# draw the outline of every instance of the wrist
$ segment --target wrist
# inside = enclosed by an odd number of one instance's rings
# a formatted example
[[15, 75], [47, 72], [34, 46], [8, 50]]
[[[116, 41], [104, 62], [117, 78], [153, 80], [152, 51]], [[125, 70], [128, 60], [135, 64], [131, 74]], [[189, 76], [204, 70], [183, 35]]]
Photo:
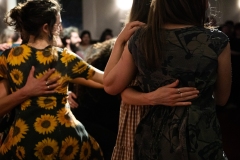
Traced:
[[127, 41], [120, 39], [122, 38], [117, 38], [116, 43], [115, 41], [115, 46], [116, 44], [123, 47], [124, 47]]
[[141, 96], [144, 101], [145, 104], [146, 102], [146, 105], [156, 105], [153, 99], [152, 98], [152, 93], [151, 92], [149, 93], [142, 93], [142, 96]]
[[18, 89], [19, 94], [23, 99], [27, 99], [30, 98], [29, 91], [24, 88], [26, 87], [21, 88], [19, 91]]

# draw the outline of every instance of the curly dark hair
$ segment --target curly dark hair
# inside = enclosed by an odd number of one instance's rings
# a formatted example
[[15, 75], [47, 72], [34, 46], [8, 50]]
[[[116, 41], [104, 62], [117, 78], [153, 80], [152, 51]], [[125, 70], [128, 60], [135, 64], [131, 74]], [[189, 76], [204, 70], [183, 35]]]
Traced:
[[21, 32], [21, 34], [25, 37], [30, 35], [34, 35], [35, 37], [39, 37], [40, 35], [40, 30], [43, 25], [47, 23], [49, 26], [51, 35], [49, 35], [52, 39], [53, 35], [52, 34], [54, 25], [56, 22], [56, 15], [61, 12], [61, 7], [56, 0], [39, 0], [35, 1], [26, 1], [28, 2], [18, 4], [18, 5], [9, 11], [6, 15], [4, 19], [4, 21], [7, 25], [12, 26], [16, 29], [14, 30]]

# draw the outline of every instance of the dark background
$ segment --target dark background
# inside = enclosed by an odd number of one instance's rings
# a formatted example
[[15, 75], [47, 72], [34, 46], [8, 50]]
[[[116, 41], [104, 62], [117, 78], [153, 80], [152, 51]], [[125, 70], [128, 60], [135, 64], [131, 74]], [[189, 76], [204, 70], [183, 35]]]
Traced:
[[[59, 2], [62, 6], [62, 13], [61, 11], [62, 23], [63, 27], [75, 26], [76, 27], [80, 30], [82, 30], [83, 26], [82, 21], [83, 17], [82, 16], [82, 0], [58, 0]], [[17, 3], [22, 3], [26, 1], [27, 0], [17, 0]]]

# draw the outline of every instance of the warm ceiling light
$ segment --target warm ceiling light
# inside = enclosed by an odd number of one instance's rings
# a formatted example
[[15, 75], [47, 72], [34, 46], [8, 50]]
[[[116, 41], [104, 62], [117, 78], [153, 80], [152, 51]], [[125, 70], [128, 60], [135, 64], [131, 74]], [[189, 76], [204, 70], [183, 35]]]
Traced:
[[125, 10], [129, 10], [131, 8], [132, 4], [133, 1], [131, 0], [117, 0], [117, 5], [120, 9]]

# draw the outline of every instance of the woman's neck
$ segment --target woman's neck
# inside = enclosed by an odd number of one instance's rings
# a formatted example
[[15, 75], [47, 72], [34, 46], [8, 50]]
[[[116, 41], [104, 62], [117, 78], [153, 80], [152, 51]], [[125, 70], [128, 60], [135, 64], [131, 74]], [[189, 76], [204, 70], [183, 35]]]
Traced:
[[185, 28], [195, 26], [193, 25], [181, 24], [177, 24], [167, 23], [163, 25], [163, 28], [166, 29], [172, 29]]
[[28, 43], [26, 44], [37, 49], [44, 49], [48, 46], [51, 45], [48, 40], [44, 39], [40, 39], [40, 38], [35, 39], [35, 37], [34, 36], [30, 36], [29, 39]]

